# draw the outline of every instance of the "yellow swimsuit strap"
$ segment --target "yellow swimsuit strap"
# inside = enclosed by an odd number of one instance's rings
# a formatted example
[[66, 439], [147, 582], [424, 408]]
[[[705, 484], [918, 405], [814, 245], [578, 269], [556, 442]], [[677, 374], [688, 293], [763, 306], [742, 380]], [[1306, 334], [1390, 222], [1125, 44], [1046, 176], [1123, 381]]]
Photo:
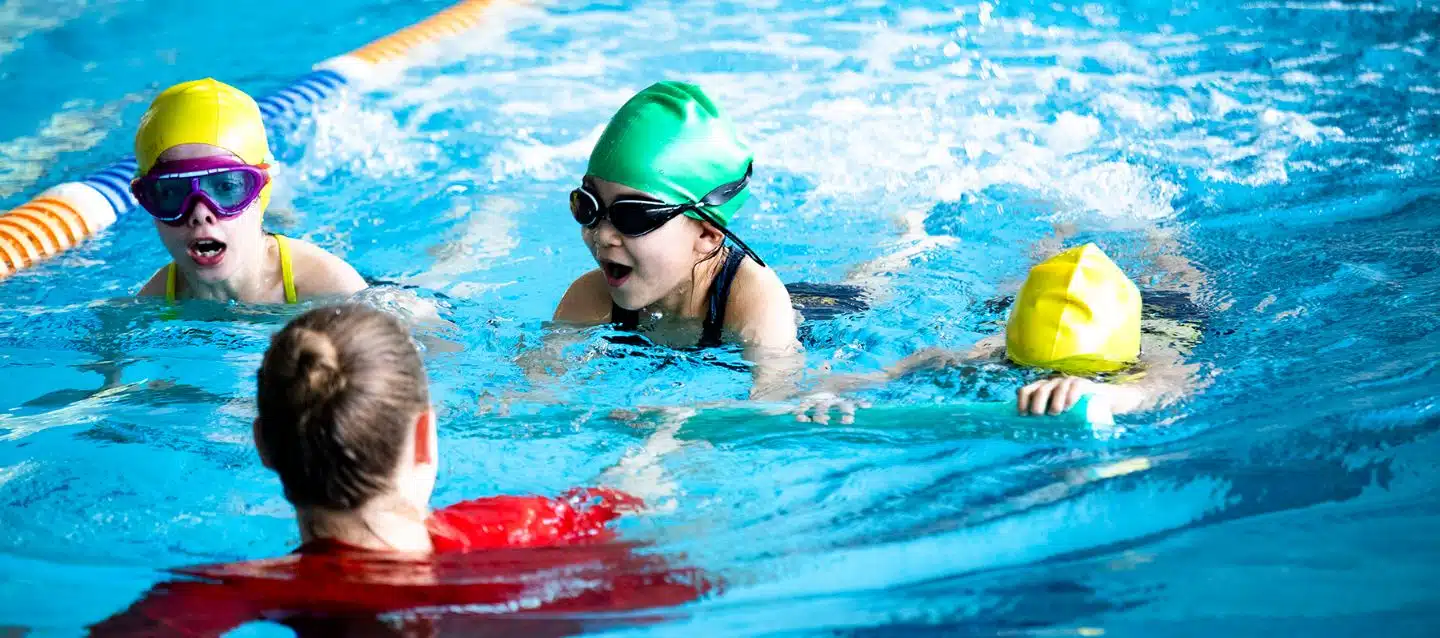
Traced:
[[282, 235], [274, 234], [280, 259], [285, 298], [287, 304], [298, 304], [298, 296], [296, 291], [290, 254], [288, 244], [288, 239]]
[[[291, 260], [287, 238], [282, 235], [275, 234], [281, 267], [285, 298], [287, 304], [298, 304], [298, 296], [296, 291]], [[166, 301], [173, 304], [176, 300], [177, 267], [173, 262], [167, 267], [166, 284]]]
[[166, 285], [165, 295], [167, 303], [174, 303], [176, 300], [176, 291], [177, 269], [176, 265], [172, 262], [167, 268]]

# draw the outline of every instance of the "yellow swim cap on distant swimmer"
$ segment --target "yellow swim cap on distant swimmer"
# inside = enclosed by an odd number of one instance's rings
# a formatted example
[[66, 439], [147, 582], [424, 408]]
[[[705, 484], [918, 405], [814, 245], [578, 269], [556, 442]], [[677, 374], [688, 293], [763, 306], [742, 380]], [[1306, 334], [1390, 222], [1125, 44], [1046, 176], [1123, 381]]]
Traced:
[[1141, 295], [1135, 284], [1095, 244], [1086, 244], [1057, 255], [1033, 267], [1015, 301], [1007, 324], [1006, 349], [1008, 358], [1021, 365], [1051, 369], [1068, 374], [1085, 375], [1119, 370], [1135, 362], [1139, 355], [1140, 339]]
[[[201, 143], [220, 147], [230, 152], [248, 164], [256, 165], [272, 161], [261, 113], [255, 101], [244, 92], [211, 78], [176, 84], [158, 95], [142, 117], [135, 139], [135, 156], [138, 163], [138, 175], [144, 175], [152, 168], [160, 154], [176, 145]], [[260, 211], [264, 211], [269, 201], [270, 187], [267, 183], [259, 198]]]

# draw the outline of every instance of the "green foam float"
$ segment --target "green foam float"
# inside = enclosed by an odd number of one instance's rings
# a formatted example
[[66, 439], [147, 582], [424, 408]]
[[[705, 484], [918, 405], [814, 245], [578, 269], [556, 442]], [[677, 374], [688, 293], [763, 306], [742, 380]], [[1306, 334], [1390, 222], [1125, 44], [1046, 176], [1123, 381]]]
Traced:
[[803, 436], [838, 437], [850, 440], [891, 439], [915, 435], [931, 438], [994, 439], [1021, 441], [1066, 440], [1080, 438], [1106, 438], [1118, 432], [1106, 403], [1085, 395], [1068, 411], [1058, 415], [1020, 415], [1013, 401], [972, 401], [909, 405], [878, 406], [856, 410], [851, 424], [841, 424], [839, 415], [833, 415], [828, 424], [798, 421], [796, 405], [748, 403], [705, 407], [659, 407], [628, 410], [582, 409], [572, 406], [548, 406], [533, 412], [486, 416], [484, 431], [510, 437], [521, 431], [533, 436], [556, 436], [596, 427], [635, 434], [658, 430], [672, 430], [677, 439], [727, 443], [750, 439]]
[[1058, 415], [1020, 415], [1014, 402], [977, 401], [914, 405], [881, 406], [857, 409], [852, 423], [840, 425], [838, 416], [832, 416], [829, 424], [799, 423], [793, 408], [758, 405], [693, 409], [669, 409], [639, 415], [630, 425], [646, 422], [678, 425], [677, 438], [718, 442], [749, 437], [793, 433], [822, 433], [827, 430], [852, 434], [868, 432], [900, 433], [909, 432], [965, 438], [994, 438], [1025, 440], [1103, 435], [1112, 431], [1114, 420], [1105, 404], [1086, 394], [1070, 409]]

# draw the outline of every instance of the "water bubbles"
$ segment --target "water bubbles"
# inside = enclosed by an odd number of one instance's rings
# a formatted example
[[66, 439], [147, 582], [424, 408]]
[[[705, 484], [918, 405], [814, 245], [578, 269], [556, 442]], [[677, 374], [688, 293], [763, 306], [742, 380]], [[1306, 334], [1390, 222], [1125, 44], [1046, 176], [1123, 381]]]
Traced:
[[1321, 84], [1321, 79], [1312, 74], [1300, 71], [1291, 71], [1281, 75], [1281, 81], [1287, 84], [1307, 86], [1317, 86]]
[[1052, 124], [1043, 130], [1043, 138], [1046, 145], [1057, 152], [1063, 154], [1078, 152], [1088, 147], [1098, 137], [1101, 127], [1099, 120], [1091, 115], [1080, 115], [1067, 111], [1058, 115]]

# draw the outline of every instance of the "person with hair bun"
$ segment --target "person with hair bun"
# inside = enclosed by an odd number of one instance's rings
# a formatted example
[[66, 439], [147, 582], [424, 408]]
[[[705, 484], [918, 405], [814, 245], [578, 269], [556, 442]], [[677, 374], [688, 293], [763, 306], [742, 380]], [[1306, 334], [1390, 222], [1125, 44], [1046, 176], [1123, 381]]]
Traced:
[[[280, 558], [175, 570], [189, 579], [163, 583], [126, 611], [91, 628], [96, 635], [219, 635], [245, 622], [272, 618], [320, 635], [389, 626], [375, 618], [383, 612], [461, 605], [482, 605], [493, 610], [608, 611], [671, 605], [695, 599], [710, 586], [693, 570], [669, 568], [658, 556], [633, 554], [627, 545], [615, 542], [607, 523], [643, 503], [619, 491], [597, 488], [574, 489], [560, 497], [498, 496], [463, 502], [433, 512], [429, 508], [439, 456], [436, 422], [421, 358], [401, 322], [387, 314], [358, 304], [319, 308], [299, 316], [273, 337], [258, 374], [258, 413], [252, 430], [261, 461], [278, 475], [286, 497], [295, 508], [301, 544], [295, 552]], [[515, 548], [548, 548], [544, 551], [514, 552]]]

